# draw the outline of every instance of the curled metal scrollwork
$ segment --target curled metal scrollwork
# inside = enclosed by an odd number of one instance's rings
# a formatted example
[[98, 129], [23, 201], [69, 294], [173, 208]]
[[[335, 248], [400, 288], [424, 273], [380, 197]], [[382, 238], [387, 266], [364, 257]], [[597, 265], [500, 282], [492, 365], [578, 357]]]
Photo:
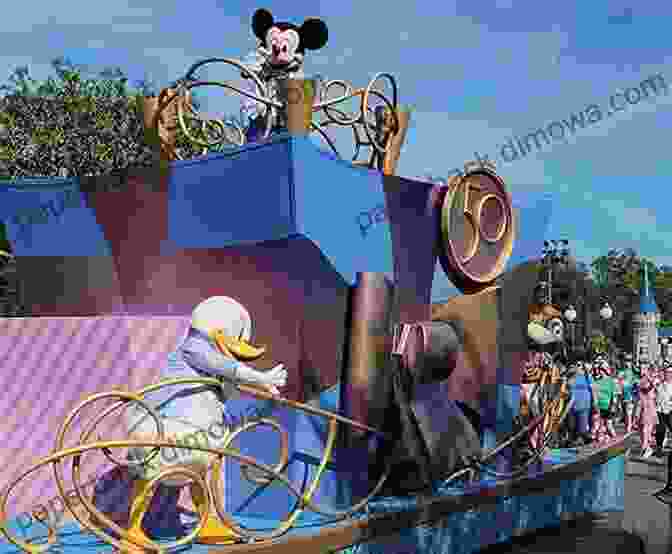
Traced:
[[[274, 92], [272, 82], [264, 82], [252, 67], [239, 60], [228, 58], [208, 58], [192, 65], [184, 77], [178, 80], [175, 86], [176, 96], [159, 109], [164, 109], [178, 97], [185, 101], [177, 101], [177, 122], [184, 137], [193, 145], [201, 149], [201, 154], [221, 152], [227, 148], [243, 146], [246, 142], [246, 134], [249, 124], [234, 118], [214, 119], [199, 112], [188, 101], [192, 90], [201, 87], [217, 87], [256, 103], [260, 108], [263, 125], [260, 140], [268, 139], [285, 106]], [[398, 90], [395, 78], [390, 73], [377, 73], [365, 87], [356, 89], [348, 82], [341, 80], [326, 81], [322, 85], [313, 107], [313, 118], [310, 131], [317, 133], [338, 159], [343, 159], [326, 130], [331, 127], [351, 127], [354, 140], [354, 153], [350, 160], [353, 164], [380, 170], [389, 147], [389, 139], [401, 129], [398, 114]], [[227, 65], [237, 70], [241, 79], [252, 85], [250, 90], [246, 90], [239, 82], [227, 81], [199, 80], [196, 76], [197, 70], [214, 63]], [[353, 100], [359, 103], [358, 109], [350, 113], [345, 110], [344, 104]], [[371, 151], [367, 159], [359, 159], [362, 147], [370, 147]], [[381, 89], [386, 82], [391, 92], [387, 96]], [[334, 90], [340, 90], [340, 95], [330, 96]], [[178, 150], [174, 155], [181, 160], [181, 155]]]
[[[145, 463], [158, 454], [160, 448], [176, 448], [205, 452], [220, 460], [227, 456], [241, 463], [241, 476], [255, 483], [265, 485], [274, 482], [284, 485], [298, 502], [275, 529], [269, 532], [259, 532], [239, 526], [225, 510], [221, 492], [220, 476], [213, 471], [209, 484], [202, 475], [180, 466], [168, 467], [151, 479], [150, 486], [155, 487], [162, 481], [177, 476], [197, 484], [202, 492], [211, 491], [215, 510], [222, 521], [244, 542], [269, 541], [289, 532], [303, 511], [308, 510], [330, 518], [335, 521], [356, 517], [381, 490], [389, 474], [389, 468], [383, 474], [367, 496], [346, 510], [336, 511], [317, 505], [312, 498], [331, 459], [335, 445], [339, 422], [359, 429], [380, 434], [377, 430], [332, 412], [273, 396], [252, 386], [236, 385], [240, 391], [262, 400], [273, 400], [281, 405], [324, 417], [328, 420], [328, 434], [322, 457], [310, 483], [297, 489], [282, 472], [287, 466], [288, 434], [275, 419], [265, 417], [247, 421], [224, 435], [223, 446], [217, 448], [192, 442], [183, 444], [167, 439], [160, 416], [150, 404], [142, 399], [145, 395], [166, 386], [183, 385], [200, 385], [221, 386], [220, 380], [212, 378], [176, 378], [162, 381], [144, 388], [134, 393], [117, 391], [95, 394], [85, 399], [71, 411], [59, 430], [54, 452], [23, 472], [5, 488], [0, 498], [0, 532], [11, 542], [30, 554], [42, 554], [57, 542], [56, 530], [49, 526], [47, 544], [34, 544], [11, 535], [6, 510], [8, 499], [18, 483], [42, 467], [52, 465], [55, 479], [63, 504], [84, 529], [121, 550], [128, 543], [137, 544], [137, 540], [98, 509], [84, 493], [81, 478], [82, 454], [100, 449], [109, 460], [119, 467], [130, 467], [139, 463]], [[490, 472], [498, 478], [511, 478], [520, 475], [535, 460], [541, 457], [546, 448], [549, 436], [557, 425], [565, 418], [571, 407], [564, 396], [558, 396], [549, 405], [542, 415], [536, 418], [526, 427], [485, 455], [449, 477], [446, 483], [465, 473]], [[132, 402], [142, 407], [156, 423], [156, 438], [143, 440], [98, 440], [91, 442], [96, 429], [105, 418]], [[506, 475], [497, 473], [484, 464], [503, 449], [542, 424], [549, 414], [558, 416], [533, 458]], [[234, 440], [244, 433], [258, 426], [267, 426], [280, 434], [281, 444], [278, 463], [273, 467], [258, 461], [231, 447]], [[80, 412], [93, 403], [116, 398], [115, 403], [98, 413], [80, 435], [77, 446], [65, 448], [64, 440]], [[194, 541], [206, 521], [210, 511], [209, 494], [203, 494], [207, 504], [201, 508], [199, 523], [188, 535], [169, 544], [153, 542], [138, 545], [148, 550], [160, 552], [184, 546]], [[67, 458], [72, 458], [72, 483], [78, 502], [88, 513], [88, 518], [79, 513], [72, 497], [65, 489], [62, 463]], [[150, 450], [142, 460], [119, 460], [112, 453], [114, 448], [144, 447]]]
[[[348, 423], [358, 428], [377, 432], [373, 429], [334, 413], [284, 399], [277, 399], [251, 386], [237, 385], [240, 391], [265, 400], [274, 399], [277, 403], [328, 418], [328, 436], [323, 455], [311, 482], [299, 491], [281, 471], [287, 466], [288, 435], [275, 419], [263, 418], [247, 421], [226, 434], [221, 448], [191, 443], [176, 445], [175, 441], [166, 439], [161, 418], [154, 408], [142, 399], [145, 395], [166, 386], [189, 384], [220, 386], [221, 382], [213, 378], [176, 378], [162, 381], [146, 387], [135, 393], [117, 391], [95, 394], [87, 398], [72, 410], [60, 428], [53, 453], [23, 472], [5, 488], [0, 499], [0, 532], [11, 542], [30, 554], [42, 554], [57, 542], [56, 530], [49, 526], [47, 544], [32, 544], [11, 534], [6, 511], [8, 499], [18, 483], [42, 467], [52, 465], [59, 493], [65, 506], [82, 527], [118, 549], [124, 549], [123, 543], [137, 544], [137, 540], [98, 509], [82, 490], [81, 473], [81, 458], [84, 453], [100, 449], [116, 466], [125, 467], [145, 463], [158, 454], [160, 448], [178, 448], [206, 452], [221, 460], [226, 457], [240, 461], [243, 477], [258, 484], [267, 484], [273, 481], [284, 485], [297, 500], [297, 504], [275, 530], [264, 533], [240, 527], [224, 510], [221, 495], [220, 476], [213, 473], [209, 486], [204, 478], [193, 471], [179, 466], [168, 467], [150, 480], [150, 487], [156, 487], [162, 481], [177, 476], [196, 483], [203, 492], [211, 490], [215, 509], [219, 516], [243, 542], [264, 541], [279, 537], [291, 529], [303, 511], [309, 510], [337, 520], [349, 518], [360, 511], [381, 489], [387, 477], [387, 471], [366, 497], [345, 511], [333, 511], [315, 504], [312, 498], [330, 461], [336, 440], [339, 423]], [[156, 423], [157, 438], [151, 440], [104, 440], [90, 441], [96, 429], [105, 418], [131, 402], [140, 405]], [[262, 425], [270, 427], [281, 435], [280, 459], [274, 468], [230, 447], [232, 442], [246, 431]], [[65, 448], [64, 440], [78, 414], [90, 405], [109, 398], [118, 400], [100, 412], [82, 433], [77, 446]], [[210, 506], [209, 499], [201, 510], [198, 526], [187, 535], [169, 544], [150, 543], [138, 545], [148, 550], [159, 552], [184, 546], [194, 541], [208, 517]], [[62, 463], [67, 458], [72, 458], [72, 484], [79, 503], [88, 513], [88, 518], [78, 513], [71, 494], [66, 493]], [[145, 447], [151, 450], [142, 460], [119, 460], [111, 453], [114, 448]], [[108, 529], [118, 537], [113, 536], [102, 529]], [[257, 475], [252, 475], [250, 469], [254, 469]]]

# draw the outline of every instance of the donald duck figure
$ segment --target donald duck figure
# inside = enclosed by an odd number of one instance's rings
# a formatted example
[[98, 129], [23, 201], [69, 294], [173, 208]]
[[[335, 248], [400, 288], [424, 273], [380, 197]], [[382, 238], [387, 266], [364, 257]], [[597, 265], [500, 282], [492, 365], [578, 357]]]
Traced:
[[[214, 377], [222, 380], [222, 386], [180, 385], [167, 386], [144, 398], [161, 416], [166, 439], [182, 445], [189, 444], [190, 437], [215, 427], [230, 431], [230, 419], [223, 406], [235, 391], [234, 383], [244, 383], [256, 386], [278, 397], [280, 388], [286, 385], [287, 373], [282, 363], [267, 371], [256, 370], [245, 363], [258, 359], [265, 353], [265, 348], [251, 346], [252, 321], [248, 311], [234, 299], [222, 295], [203, 300], [193, 311], [191, 325], [182, 343], [171, 355], [161, 374], [161, 380], [177, 378]], [[221, 460], [209, 453], [188, 449], [159, 448], [158, 455], [152, 455], [152, 446], [129, 449], [130, 468], [134, 478], [129, 517], [129, 535], [135, 541], [147, 546], [148, 539], [142, 527], [143, 518], [150, 506], [153, 494], [149, 484], [151, 479], [169, 467], [186, 468], [205, 476], [211, 465], [214, 472], [221, 472]], [[131, 439], [155, 440], [157, 436], [156, 424], [145, 409], [137, 404], [127, 410], [126, 419]], [[211, 513], [196, 540], [209, 544], [223, 544], [237, 542], [237, 534]], [[201, 512], [206, 500], [197, 484], [191, 483], [190, 490], [195, 507]], [[186, 484], [186, 478], [176, 478], [172, 480], [161, 480], [162, 485], [181, 487]], [[125, 543], [125, 552], [146, 552], [134, 544]], [[172, 457], [164, 454], [173, 449]]]

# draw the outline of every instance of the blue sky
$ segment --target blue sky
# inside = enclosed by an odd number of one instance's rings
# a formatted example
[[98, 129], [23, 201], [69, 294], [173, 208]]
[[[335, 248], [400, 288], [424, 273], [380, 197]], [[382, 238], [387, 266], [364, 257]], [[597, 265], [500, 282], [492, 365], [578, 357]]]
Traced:
[[[555, 202], [549, 237], [569, 239], [575, 255], [585, 262], [611, 248], [632, 247], [656, 262], [672, 265], [672, 255], [665, 246], [672, 243], [669, 140], [672, 127], [672, 93], [653, 96], [513, 162], [503, 162], [498, 152], [509, 137], [520, 137], [597, 103], [605, 112], [611, 95], [638, 85], [652, 74], [661, 73], [672, 89], [672, 59], [668, 26], [672, 13], [672, 3], [640, 2], [634, 9], [619, 1], [561, 2], [502, 1], [412, 2], [402, 4], [374, 1], [285, 2], [271, 1], [263, 4], [210, 0], [187, 3], [170, 0], [116, 0], [107, 3], [64, 0], [57, 2], [14, 2], [4, 6], [0, 30], [0, 74], [7, 76], [16, 65], [27, 64], [38, 79], [48, 75], [50, 58], [61, 55], [96, 68], [118, 64], [135, 80], [147, 74], [162, 86], [183, 74], [191, 63], [209, 56], [244, 57], [255, 45], [249, 22], [254, 9], [267, 6], [278, 19], [299, 22], [310, 16], [319, 16], [329, 24], [330, 38], [327, 48], [307, 56], [306, 70], [333, 79], [346, 79], [363, 86], [375, 72], [386, 71], [397, 76], [402, 102], [414, 106], [414, 120], [398, 171], [404, 176], [445, 175], [479, 153], [498, 161], [498, 169], [514, 196], [537, 190], [554, 194]], [[208, 111], [228, 111], [233, 100], [207, 93]], [[220, 68], [202, 75], [212, 78], [234, 79], [235, 73]]]

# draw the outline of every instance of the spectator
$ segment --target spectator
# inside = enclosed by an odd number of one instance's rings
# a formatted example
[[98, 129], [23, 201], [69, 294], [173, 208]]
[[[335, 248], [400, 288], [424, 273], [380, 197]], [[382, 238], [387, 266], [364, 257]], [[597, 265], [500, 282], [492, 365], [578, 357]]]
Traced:
[[593, 392], [597, 404], [593, 416], [592, 437], [597, 442], [602, 442], [616, 436], [613, 419], [614, 418], [615, 398], [616, 383], [612, 376], [609, 366], [601, 360], [597, 359], [592, 366], [593, 372]]
[[656, 405], [656, 391], [653, 380], [649, 374], [653, 372], [644, 366], [642, 373], [642, 377], [639, 385], [640, 407], [640, 428], [643, 453], [642, 458], [650, 458], [654, 452], [651, 446], [652, 435], [658, 421]]
[[638, 430], [640, 418], [639, 386], [639, 382], [641, 378], [641, 369], [639, 365], [633, 363], [633, 367], [632, 365], [634, 379], [633, 380], [633, 387], [634, 409], [632, 421], [633, 421], [633, 430]]
[[626, 356], [623, 369], [619, 372], [621, 384], [623, 409], [625, 417], [626, 432], [631, 433], [634, 427], [635, 393], [635, 385], [638, 380], [632, 366], [631, 356]]
[[657, 386], [656, 393], [656, 403], [658, 419], [658, 424], [656, 428], [656, 446], [658, 453], [662, 455], [664, 444], [665, 435], [668, 430], [672, 431], [672, 369], [668, 368], [664, 374], [664, 381]]
[[574, 403], [571, 410], [572, 430], [575, 440], [578, 446], [592, 442], [591, 429], [591, 412], [593, 404], [593, 400], [592, 387], [593, 383], [589, 371], [584, 362], [578, 361], [575, 366], [576, 372], [570, 380], [570, 389]]

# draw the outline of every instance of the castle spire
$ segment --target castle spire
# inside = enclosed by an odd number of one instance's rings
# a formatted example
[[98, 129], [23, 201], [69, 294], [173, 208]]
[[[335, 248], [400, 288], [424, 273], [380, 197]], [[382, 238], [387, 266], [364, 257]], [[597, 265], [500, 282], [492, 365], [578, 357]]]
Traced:
[[658, 313], [658, 308], [655, 301], [655, 298], [651, 292], [648, 274], [648, 263], [644, 261], [643, 273], [640, 285], [640, 313]]

